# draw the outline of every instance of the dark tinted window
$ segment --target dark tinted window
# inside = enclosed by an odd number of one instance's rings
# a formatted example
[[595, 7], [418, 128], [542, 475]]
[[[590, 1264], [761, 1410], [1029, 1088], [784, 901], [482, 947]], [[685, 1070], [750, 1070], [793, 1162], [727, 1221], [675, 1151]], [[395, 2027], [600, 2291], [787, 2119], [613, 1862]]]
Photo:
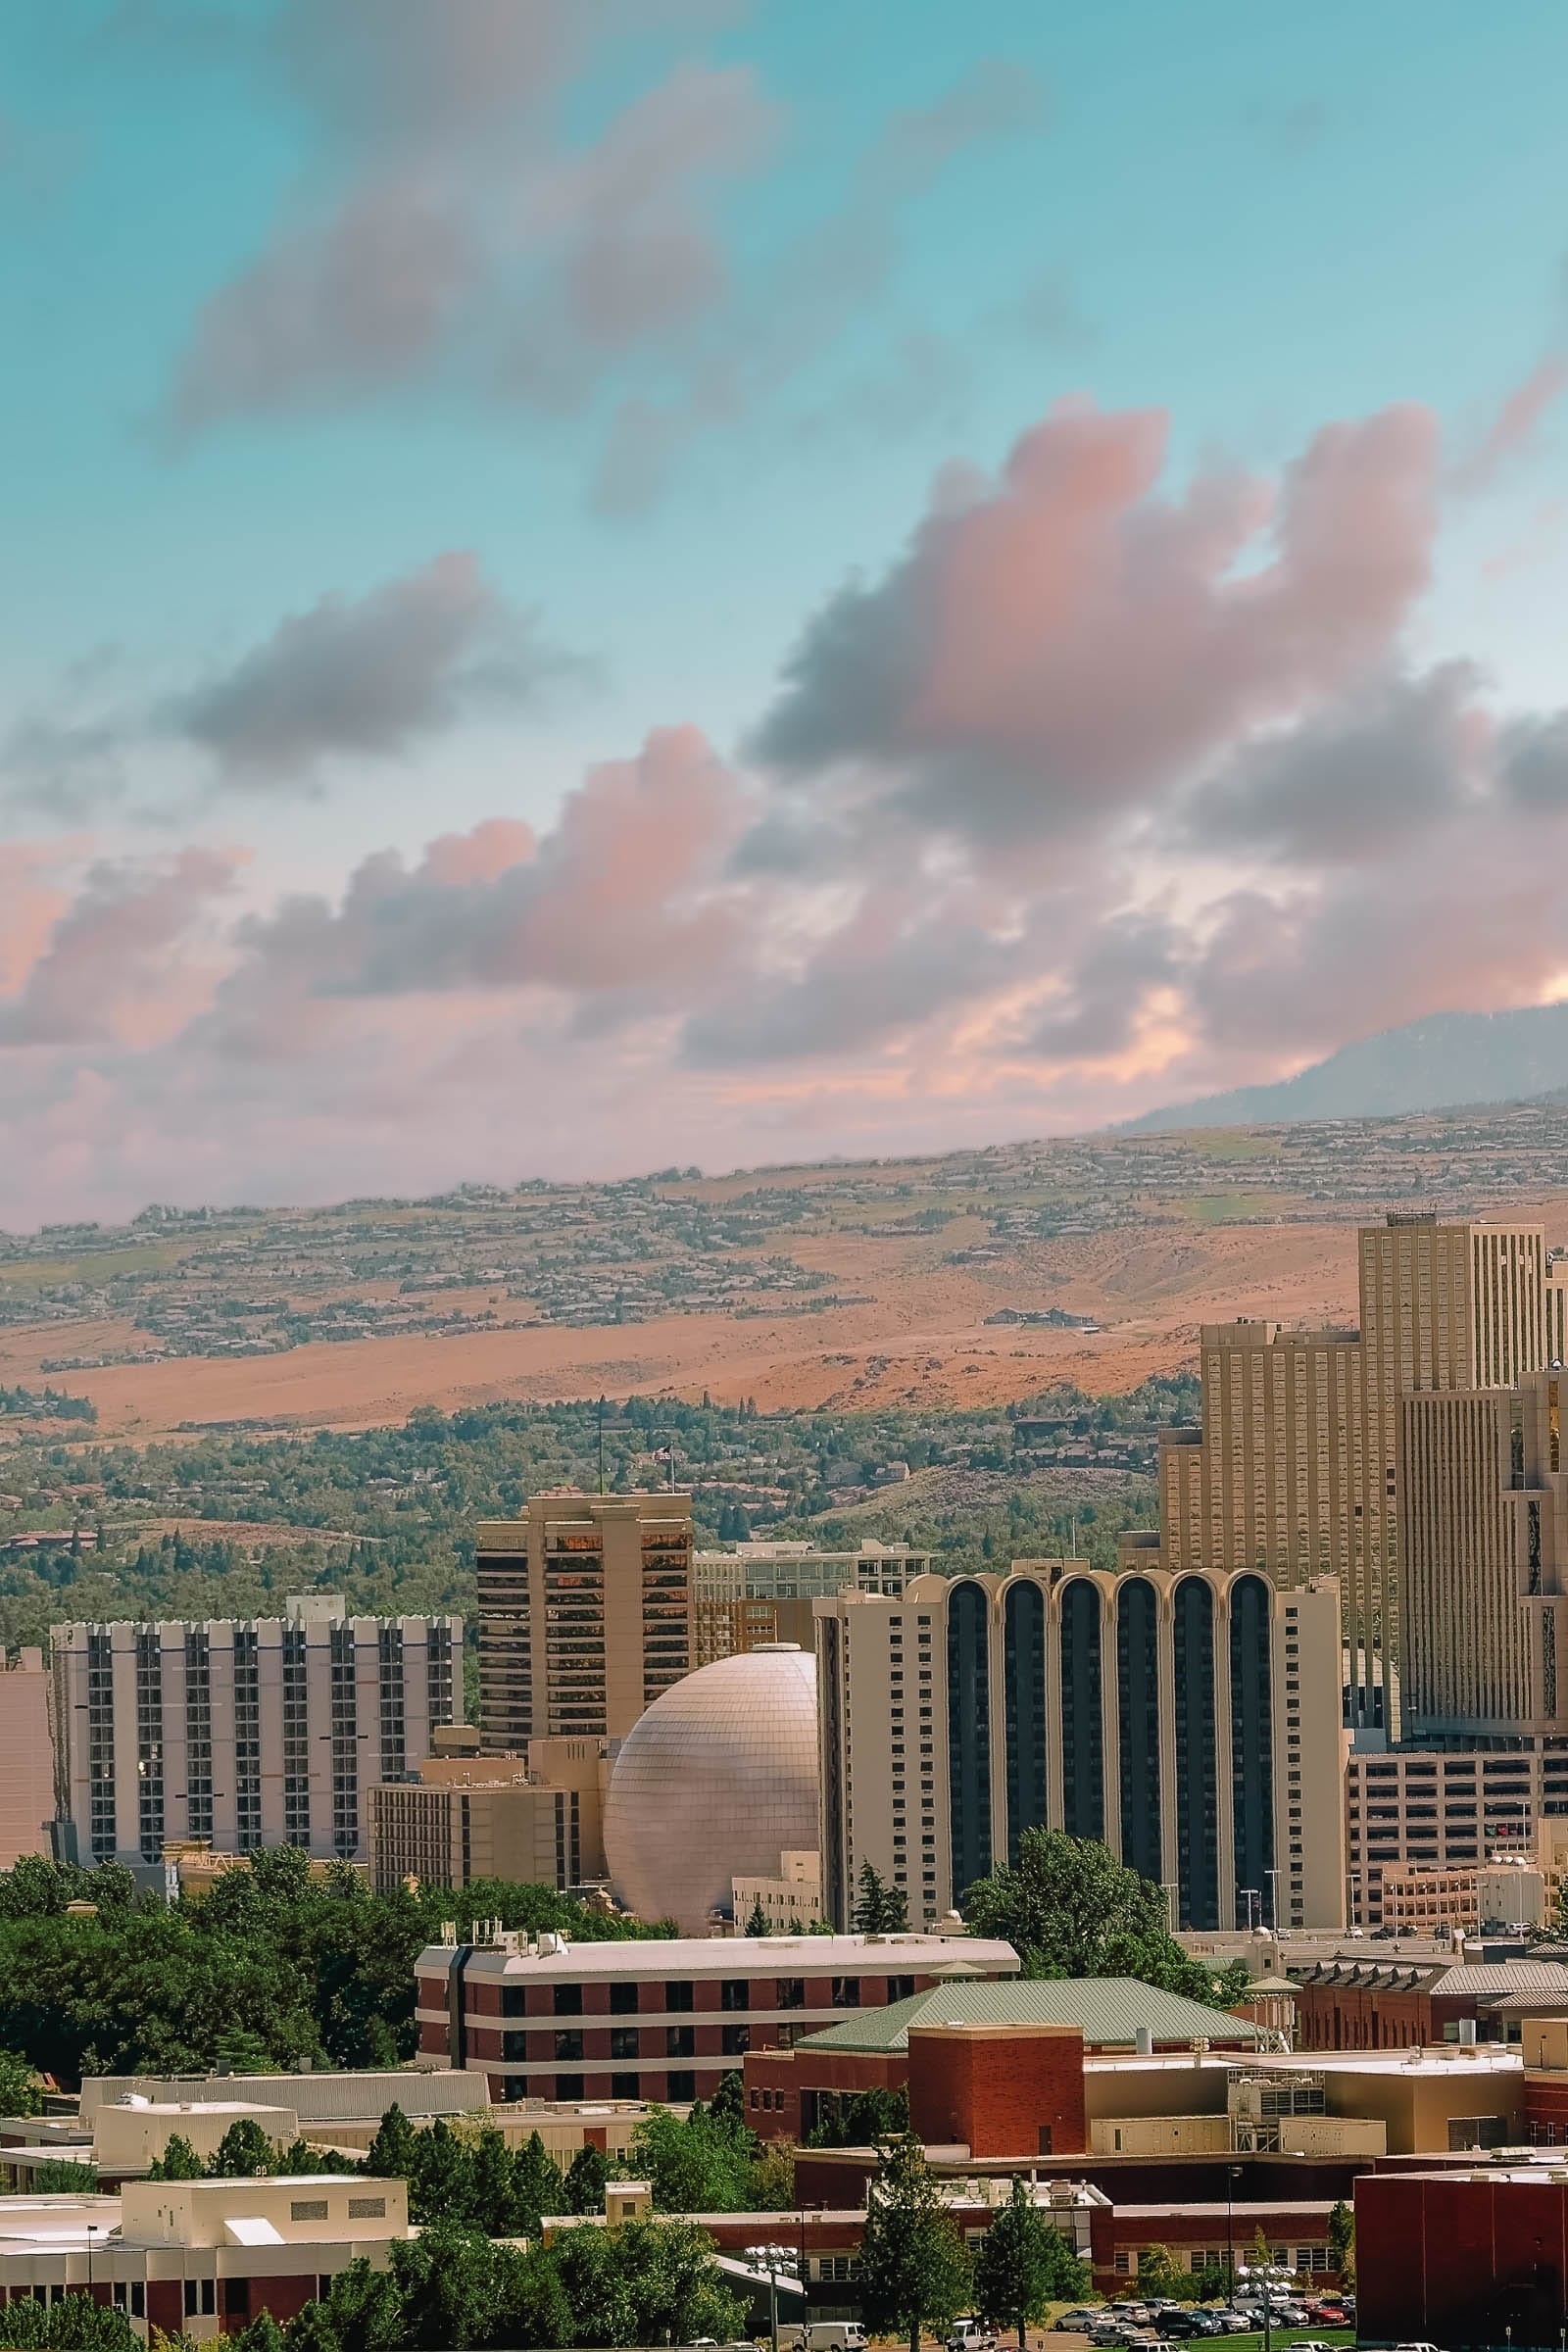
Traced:
[[558, 1984], [554, 1988], [554, 2013], [558, 2016], [580, 2016], [583, 2012], [583, 1989], [581, 1984]]

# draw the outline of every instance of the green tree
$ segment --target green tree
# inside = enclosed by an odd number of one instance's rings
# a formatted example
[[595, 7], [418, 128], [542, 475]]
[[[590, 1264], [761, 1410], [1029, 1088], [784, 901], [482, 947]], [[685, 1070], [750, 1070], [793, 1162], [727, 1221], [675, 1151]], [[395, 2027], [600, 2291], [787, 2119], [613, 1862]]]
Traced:
[[766, 1937], [770, 1932], [769, 1922], [760, 1896], [755, 1899], [747, 1920], [745, 1932], [748, 1936], [757, 1937]]
[[1140, 2250], [1137, 2265], [1137, 2280], [1140, 2296], [1178, 2297], [1191, 2275], [1178, 2270], [1170, 2251], [1164, 2245], [1154, 2244]]
[[908, 2097], [905, 2086], [893, 2090], [874, 2085], [857, 2092], [840, 2094], [825, 2106], [806, 2137], [806, 2145], [816, 2147], [864, 2147], [906, 2132], [909, 2127]]
[[920, 2332], [928, 2327], [940, 2329], [961, 2310], [971, 2277], [963, 2241], [953, 2216], [943, 2202], [918, 2140], [906, 2133], [879, 2150], [877, 2173], [869, 2186], [862, 2243], [860, 2288], [863, 2320], [869, 2333], [904, 2332], [911, 2352], [919, 2352]]
[[248, 2325], [228, 2339], [227, 2352], [285, 2352], [285, 2335], [270, 2312], [264, 2308]]
[[42, 2086], [34, 2071], [24, 2058], [10, 2050], [0, 2050], [0, 2113], [9, 2116], [34, 2116], [42, 2111]]
[[403, 2352], [406, 2340], [402, 2294], [393, 2272], [375, 2272], [363, 2256], [333, 2277], [327, 2296], [306, 2305], [285, 2330], [289, 2352]]
[[788, 2212], [795, 2207], [795, 2171], [797, 2150], [795, 2141], [781, 2137], [764, 2141], [752, 2169], [749, 2202], [751, 2209], [761, 2212]]
[[532, 2246], [525, 2248], [500, 2246], [494, 2249], [495, 2275], [495, 2342], [523, 2352], [551, 2352], [575, 2340], [576, 2321], [553, 2250]]
[[95, 2166], [61, 2159], [43, 2161], [32, 2170], [30, 2184], [33, 2192], [39, 2194], [62, 2194], [90, 2195], [98, 2192], [99, 2179]]
[[422, 2227], [462, 2224], [472, 2210], [472, 2158], [469, 2148], [443, 2119], [439, 2119], [416, 2136], [413, 2172], [410, 2179], [410, 2216]]
[[[592, 2207], [581, 2208], [568, 2201], [567, 2183], [557, 2161], [547, 2151], [537, 2130], [514, 2155], [514, 2190], [522, 2217], [522, 2232], [536, 2236], [544, 2216], [596, 2209]], [[597, 2209], [603, 2210], [603, 2183], [598, 2190]]]
[[413, 2352], [457, 2352], [491, 2341], [496, 2320], [496, 2269], [493, 2250], [483, 2236], [443, 2226], [425, 2230], [416, 2238], [392, 2246], [391, 2271], [402, 2304], [403, 2344]]
[[394, 2103], [383, 2115], [359, 2169], [368, 2177], [411, 2180], [416, 2166], [418, 2135], [400, 2106]]
[[273, 2071], [271, 2053], [260, 2036], [249, 2029], [237, 2027], [228, 2030], [219, 2035], [214, 2047], [218, 2071], [238, 2076], [264, 2075]]
[[278, 2152], [275, 2144], [253, 2117], [241, 2117], [228, 2127], [207, 2168], [208, 2177], [216, 2179], [237, 2179], [270, 2175], [277, 2171]]
[[1086, 2269], [1037, 2206], [1025, 2180], [1014, 2176], [1007, 2204], [995, 2219], [982, 2243], [975, 2266], [974, 2284], [977, 2310], [999, 2328], [1007, 2325], [1017, 2328], [1019, 2352], [1025, 2352], [1027, 2327], [1042, 2318], [1051, 2301], [1084, 2292]]
[[652, 2182], [655, 2206], [662, 2212], [685, 2213], [743, 2210], [747, 2207], [751, 2167], [757, 2151], [756, 2137], [743, 2126], [717, 2117], [697, 2101], [684, 2120], [663, 2107], [654, 2107], [633, 2134], [632, 2161], [639, 2175]]
[[191, 2143], [178, 2132], [171, 2134], [161, 2155], [153, 2159], [149, 2167], [148, 2178], [155, 2180], [181, 2180], [199, 2179], [205, 2177], [205, 2168]]
[[1166, 1891], [1120, 1863], [1102, 1841], [1073, 1838], [1063, 1832], [1034, 1828], [1022, 1832], [1017, 1864], [972, 1884], [961, 1898], [964, 1919], [974, 1933], [1010, 1941], [1018, 1951], [1025, 1976], [1040, 1978], [1131, 1977], [1211, 2006], [1229, 2007], [1245, 1988], [1246, 1969], [1240, 1962], [1218, 1975], [1192, 1958], [1170, 1934]]
[[741, 2071], [732, 2069], [722, 2075], [706, 2111], [713, 2123], [731, 2131], [747, 2131], [744, 2078]]
[[605, 2187], [613, 2175], [610, 2163], [603, 2151], [586, 2142], [574, 2155], [564, 2181], [566, 2210], [575, 2215], [603, 2214]]
[[499, 2130], [481, 2130], [471, 2148], [467, 2219], [491, 2239], [522, 2234], [529, 2226], [521, 2196], [518, 2165]]
[[1343, 2200], [1337, 2200], [1331, 2210], [1328, 2225], [1327, 2244], [1329, 2268], [1338, 2273], [1342, 2286], [1348, 2289], [1354, 2286], [1354, 2265], [1355, 2235], [1353, 2210]]
[[858, 1875], [857, 1896], [851, 1917], [852, 1926], [856, 1933], [872, 1934], [903, 1932], [908, 1928], [907, 1902], [905, 1893], [885, 1881], [868, 1862], [864, 1862]]
[[123, 2312], [99, 2304], [82, 2292], [71, 2292], [52, 2306], [26, 2299], [14, 2303], [5, 2314], [4, 2330], [7, 2346], [18, 2352], [135, 2352], [137, 2340]]

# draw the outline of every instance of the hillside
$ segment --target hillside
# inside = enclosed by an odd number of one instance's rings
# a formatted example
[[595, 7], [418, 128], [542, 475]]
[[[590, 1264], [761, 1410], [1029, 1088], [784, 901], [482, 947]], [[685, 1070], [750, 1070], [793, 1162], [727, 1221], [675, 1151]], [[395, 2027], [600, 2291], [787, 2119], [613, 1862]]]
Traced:
[[1150, 1112], [1115, 1131], [1130, 1135], [1315, 1120], [1378, 1118], [1468, 1105], [1516, 1103], [1568, 1087], [1568, 1002], [1489, 1013], [1444, 1013], [1353, 1043], [1283, 1082], [1241, 1088]]
[[271, 1431], [397, 1425], [416, 1407], [665, 1394], [757, 1401], [764, 1410], [989, 1409], [1064, 1380], [1102, 1396], [1192, 1363], [1198, 1324], [1246, 1312], [1298, 1320], [1354, 1312], [1353, 1224], [1392, 1207], [1542, 1215], [1553, 1240], [1568, 1239], [1568, 1106], [1540, 1102], [1500, 1109], [1205, 1132], [1059, 1139], [916, 1160], [763, 1169], [714, 1179], [680, 1170], [619, 1184], [467, 1188], [433, 1200], [363, 1200], [323, 1209], [149, 1211], [127, 1228], [80, 1227], [0, 1238], [0, 1384], [16, 1429], [46, 1387], [91, 1402], [102, 1433], [144, 1439], [241, 1425]]

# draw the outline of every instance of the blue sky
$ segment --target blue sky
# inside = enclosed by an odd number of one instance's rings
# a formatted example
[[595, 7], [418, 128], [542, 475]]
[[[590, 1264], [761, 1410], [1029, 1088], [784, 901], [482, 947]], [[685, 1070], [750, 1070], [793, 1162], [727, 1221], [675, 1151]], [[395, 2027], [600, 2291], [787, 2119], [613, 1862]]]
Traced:
[[[1321, 1034], [1272, 1037], [1196, 1014], [1194, 957], [1278, 865], [1260, 875], [1216, 840], [1197, 845], [1184, 799], [1259, 732], [1363, 716], [1375, 680], [1468, 663], [1444, 823], [1504, 790], [1508, 727], [1547, 727], [1567, 575], [1557, 362], [1568, 318], [1568, 20], [1558, 9], [551, 0], [53, 0], [0, 21], [0, 254], [11, 331], [0, 409], [8, 470], [0, 833], [31, 911], [8, 1051], [26, 1115], [59, 1119], [62, 1181], [109, 1199], [102, 1139], [88, 1132], [83, 1089], [143, 1102], [233, 1085], [233, 1055], [213, 1055], [211, 1008], [259, 986], [237, 927], [270, 925], [289, 893], [340, 911], [348, 876], [394, 850], [413, 871], [433, 835], [526, 821], [544, 846], [508, 917], [522, 975], [299, 984], [312, 1004], [369, 996], [453, 1051], [461, 996], [482, 1033], [557, 1076], [570, 1042], [663, 1072], [720, 1157], [765, 1156], [796, 1123], [827, 1149], [877, 1140], [845, 1097], [896, 1102], [889, 1145], [1025, 1132], [1291, 1065], [1487, 969], [1485, 941], [1414, 998], [1369, 975]], [[902, 565], [933, 499], [971, 501], [1062, 400], [1161, 413], [1164, 472], [1138, 501], [1178, 500], [1195, 477], [1248, 472], [1277, 497], [1324, 428], [1414, 403], [1437, 421], [1430, 528], [1397, 604], [1303, 687], [1281, 674], [1066, 845], [1048, 822], [1028, 881], [1008, 859], [1005, 909], [961, 808], [974, 741], [945, 745], [938, 777], [911, 706], [808, 773], [758, 758], [759, 733], [811, 618], [848, 579], [888, 625], [938, 592]], [[771, 812], [809, 813], [812, 869], [737, 918], [771, 944], [757, 968], [727, 968], [724, 1001], [808, 984], [886, 1006], [857, 1071], [736, 1048], [726, 1078], [695, 997], [588, 1012], [556, 968], [515, 946], [540, 919], [563, 812], [595, 763], [635, 760], [651, 729], [697, 728], [733, 779], [725, 856]], [[130, 971], [111, 1018], [27, 1012], [25, 994], [74, 917], [161, 885], [187, 850], [246, 856], [222, 887], [164, 915], [158, 1011]], [[457, 550], [470, 566], [415, 708], [283, 718], [325, 599], [366, 625], [330, 639], [321, 661], [386, 659], [378, 594]], [[1183, 932], [1110, 1050], [1043, 1062], [1030, 1006], [1081, 1004], [1097, 942], [1057, 918], [1053, 890]], [[896, 964], [836, 959], [847, 924], [923, 967], [921, 927], [985, 931], [996, 1078], [975, 1090], [914, 1077], [969, 1051], [952, 1024], [975, 973], [901, 1026]], [[318, 1194], [362, 1173], [326, 1121], [276, 1163], [272, 1181]], [[321, 258], [342, 220], [379, 222], [366, 322], [345, 360], [345, 316], [362, 298], [361, 252], [320, 298]], [[680, 918], [724, 926], [734, 866], [685, 870]], [[404, 346], [410, 235], [435, 240], [426, 281], [438, 318]], [[866, 808], [924, 810], [929, 832], [867, 863]], [[1496, 1001], [1554, 991], [1568, 953], [1498, 975]], [[1234, 586], [1270, 558], [1268, 521], [1240, 543], [1209, 585]], [[593, 1106], [541, 1147], [551, 1165], [603, 1135]], [[489, 1123], [454, 1129], [454, 1151], [516, 1156]], [[935, 870], [972, 895], [940, 906], [921, 896]]]

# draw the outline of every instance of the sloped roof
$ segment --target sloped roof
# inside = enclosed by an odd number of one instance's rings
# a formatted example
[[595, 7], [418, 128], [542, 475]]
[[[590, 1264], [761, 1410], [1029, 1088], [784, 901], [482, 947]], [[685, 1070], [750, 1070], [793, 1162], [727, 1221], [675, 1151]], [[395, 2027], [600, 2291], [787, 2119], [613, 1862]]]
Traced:
[[865, 2011], [801, 2039], [797, 2049], [853, 2051], [886, 2054], [906, 2050], [910, 2026], [968, 2025], [1051, 2025], [1080, 2028], [1089, 2045], [1134, 2047], [1139, 2029], [1147, 2029], [1155, 2044], [1188, 2043], [1200, 2037], [1249, 2042], [1259, 2033], [1250, 2022], [1127, 1978], [1034, 1981], [1005, 1980], [945, 1984], [885, 2007]]

